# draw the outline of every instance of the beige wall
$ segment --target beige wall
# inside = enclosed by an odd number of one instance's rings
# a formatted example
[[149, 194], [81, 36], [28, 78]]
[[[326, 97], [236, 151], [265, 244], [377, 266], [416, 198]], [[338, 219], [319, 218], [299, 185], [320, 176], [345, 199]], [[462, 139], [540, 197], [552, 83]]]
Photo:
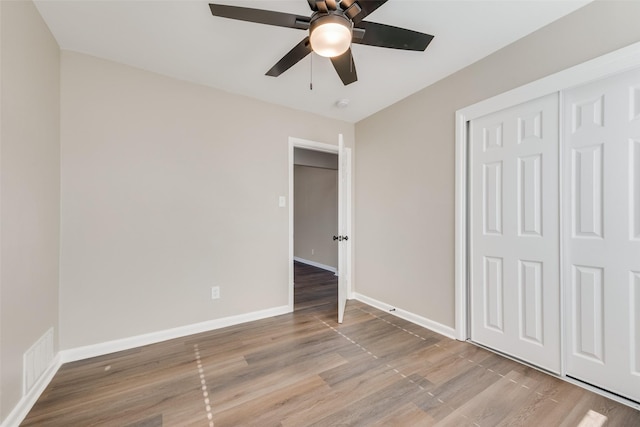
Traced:
[[22, 396], [22, 354], [51, 327], [58, 331], [59, 196], [59, 49], [32, 2], [2, 1], [0, 5], [0, 82], [1, 86], [0, 127], [0, 305], [0, 420], [4, 420]]
[[[358, 141], [355, 170], [356, 291], [449, 326], [454, 324], [453, 244], [454, 220], [454, 110], [639, 40], [640, 2], [598, 1], [373, 116], [354, 125], [283, 108], [71, 52], [63, 52], [61, 62], [58, 48], [31, 2], [2, 2], [0, 11], [0, 418], [4, 419], [20, 398], [23, 352], [51, 326], [60, 331], [60, 348], [72, 348], [288, 304], [287, 209], [278, 208], [278, 196], [288, 194], [288, 136], [334, 144], [337, 133], [344, 133], [347, 146], [353, 147], [356, 134]], [[221, 285], [222, 299], [213, 302], [209, 299], [211, 285]]]
[[338, 170], [296, 165], [294, 169], [294, 256], [299, 258], [338, 269], [338, 248], [337, 243], [331, 239], [338, 232]]
[[[62, 102], [61, 135], [61, 292], [60, 297], [61, 347], [65, 349], [112, 340], [288, 304], [288, 209], [278, 207], [278, 196], [288, 194], [288, 140], [290, 136], [334, 144], [338, 133], [344, 133], [346, 144], [353, 147], [353, 124], [327, 119], [169, 78], [81, 54], [63, 51], [61, 65]], [[211, 301], [209, 289], [214, 285], [221, 286], [221, 300]]]
[[355, 181], [357, 187], [355, 225], [358, 237], [355, 255], [356, 287], [357, 292], [454, 328], [454, 114], [458, 109], [640, 40], [640, 1], [597, 1], [384, 110], [356, 124], [357, 154]]

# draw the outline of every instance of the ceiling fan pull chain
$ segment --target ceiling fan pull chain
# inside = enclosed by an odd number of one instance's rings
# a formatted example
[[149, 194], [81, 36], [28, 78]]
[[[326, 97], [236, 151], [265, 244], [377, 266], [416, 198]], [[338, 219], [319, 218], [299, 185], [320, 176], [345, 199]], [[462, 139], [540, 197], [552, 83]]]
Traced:
[[313, 90], [313, 50], [310, 55], [310, 90]]

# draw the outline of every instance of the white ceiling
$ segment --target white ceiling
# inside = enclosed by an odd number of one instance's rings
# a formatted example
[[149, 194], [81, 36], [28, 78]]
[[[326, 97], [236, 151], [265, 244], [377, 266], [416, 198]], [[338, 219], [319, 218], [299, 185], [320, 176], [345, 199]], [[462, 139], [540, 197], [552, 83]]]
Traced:
[[[414, 52], [355, 45], [352, 49], [359, 80], [348, 86], [343, 85], [328, 59], [311, 54], [277, 78], [265, 76], [265, 72], [305, 36], [305, 31], [231, 20], [211, 16], [207, 1], [184, 0], [172, 1], [108, 0], [35, 0], [36, 5], [61, 48], [108, 59], [165, 75], [329, 117], [356, 122], [443, 78], [584, 5], [591, 0], [507, 0], [497, 1], [475, 0], [390, 0], [365, 19], [435, 35], [426, 52]], [[218, 0], [217, 3], [273, 10], [309, 16], [310, 10], [306, 0]], [[342, 98], [350, 100], [347, 108], [338, 108], [335, 103]], [[308, 89], [312, 70], [313, 90]]]

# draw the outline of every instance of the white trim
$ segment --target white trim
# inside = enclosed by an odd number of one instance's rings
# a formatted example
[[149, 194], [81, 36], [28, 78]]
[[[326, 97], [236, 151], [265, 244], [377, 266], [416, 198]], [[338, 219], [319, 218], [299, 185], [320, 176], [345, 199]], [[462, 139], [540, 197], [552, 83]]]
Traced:
[[294, 151], [295, 145], [290, 136], [289, 140], [288, 155], [288, 203], [288, 257], [288, 306], [292, 312], [294, 309], [294, 268], [293, 264], [294, 254], [294, 174]]
[[347, 203], [346, 212], [346, 236], [350, 237], [346, 245], [347, 251], [346, 259], [347, 269], [347, 299], [352, 299], [354, 286], [353, 285], [353, 260], [354, 236], [352, 224], [353, 213], [352, 196], [352, 180], [353, 172], [352, 163], [353, 161], [352, 156], [352, 152], [350, 148], [345, 148], [344, 153], [347, 157], [347, 163], [349, 170], [347, 177], [346, 190], [347, 194], [346, 199]]
[[463, 341], [469, 338], [469, 332], [467, 328], [467, 306], [468, 302], [467, 287], [467, 184], [467, 120], [464, 114], [456, 113], [455, 134], [455, 142], [456, 146], [455, 155], [455, 221], [454, 244], [454, 253], [455, 309], [455, 333], [456, 339]]
[[293, 137], [289, 137], [289, 143], [290, 147], [294, 147], [307, 149], [315, 151], [318, 151], [330, 153], [338, 153], [339, 149], [338, 144], [332, 144], [324, 143]]
[[354, 291], [353, 295], [355, 299], [366, 304], [415, 324], [452, 339], [456, 339], [455, 333], [455, 329], [432, 320], [398, 308], [358, 293]]
[[319, 263], [314, 261], [308, 260], [298, 257], [293, 256], [293, 260], [301, 263], [319, 268], [329, 271], [337, 275], [337, 268]]
[[35, 404], [38, 399], [55, 376], [62, 364], [60, 353], [58, 353], [53, 359], [47, 368], [30, 389], [19, 401], [2, 423], [0, 427], [18, 427], [26, 417]]
[[467, 122], [493, 112], [523, 103], [554, 92], [558, 92], [640, 66], [640, 41], [610, 53], [585, 62], [517, 88], [469, 106], [457, 111], [455, 119], [456, 124], [455, 131], [455, 174], [456, 189], [455, 200], [455, 317], [456, 321], [455, 334], [457, 339], [462, 340], [469, 338], [467, 327], [467, 232], [466, 228], [467, 220]]
[[60, 357], [63, 363], [65, 363], [99, 356], [152, 344], [231, 326], [280, 315], [292, 312], [288, 306], [281, 306], [258, 311], [216, 319], [136, 336], [65, 350], [60, 352]]

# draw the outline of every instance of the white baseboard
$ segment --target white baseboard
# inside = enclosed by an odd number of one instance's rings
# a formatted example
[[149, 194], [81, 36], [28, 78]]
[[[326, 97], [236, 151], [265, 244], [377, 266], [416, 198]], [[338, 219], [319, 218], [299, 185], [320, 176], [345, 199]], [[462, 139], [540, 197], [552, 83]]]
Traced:
[[62, 364], [104, 355], [164, 341], [244, 323], [284, 314], [291, 312], [290, 306], [281, 306], [272, 308], [203, 322], [165, 330], [91, 345], [59, 351], [51, 364], [27, 394], [22, 398], [3, 422], [0, 427], [17, 427], [22, 422], [45, 389], [51, 381]]
[[452, 339], [456, 339], [455, 329], [437, 322], [415, 314], [398, 308], [358, 293], [357, 292], [353, 294], [353, 298], [366, 304], [403, 319], [423, 327]]
[[284, 314], [291, 312], [290, 306], [281, 306], [272, 308], [198, 323], [151, 333], [126, 338], [60, 351], [62, 363], [86, 359], [156, 343], [195, 334], [253, 321]]
[[337, 268], [312, 261], [308, 260], [298, 257], [294, 257], [293, 259], [298, 262], [316, 267], [332, 272], [337, 275]]
[[53, 359], [47, 368], [30, 389], [28, 393], [24, 395], [2, 423], [0, 427], [18, 427], [22, 422], [51, 381], [59, 369], [62, 364], [59, 352]]

